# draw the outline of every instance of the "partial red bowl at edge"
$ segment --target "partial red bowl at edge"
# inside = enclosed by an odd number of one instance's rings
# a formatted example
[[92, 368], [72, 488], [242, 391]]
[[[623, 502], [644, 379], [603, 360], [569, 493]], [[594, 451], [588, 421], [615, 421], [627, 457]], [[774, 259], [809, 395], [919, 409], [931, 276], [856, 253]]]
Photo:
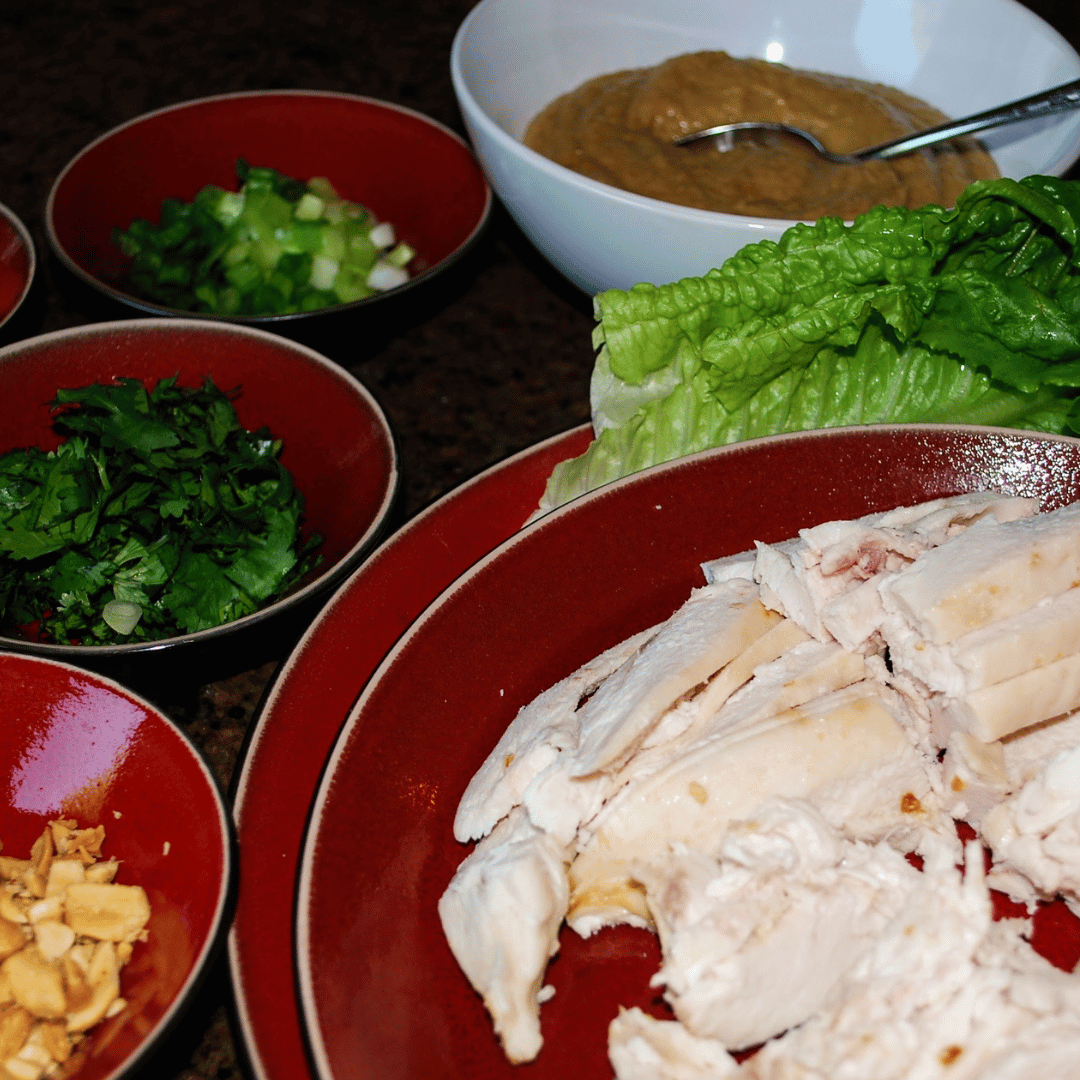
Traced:
[[79, 827], [105, 826], [104, 856], [121, 860], [116, 882], [145, 889], [151, 909], [147, 941], [135, 944], [130, 962], [121, 970], [121, 994], [127, 1004], [121, 1012], [92, 1030], [79, 1049], [78, 1080], [117, 1080], [143, 1061], [187, 1005], [223, 939], [230, 911], [235, 865], [232, 825], [216, 782], [197, 751], [177, 727], [150, 704], [109, 679], [51, 660], [0, 652], [0, 787], [4, 809], [0, 821], [4, 855], [23, 859], [50, 820], [75, 819]]
[[169, 106], [135, 118], [103, 134], [72, 159], [54, 182], [46, 204], [45, 225], [48, 242], [61, 263], [86, 285], [136, 311], [177, 316], [191, 315], [129, 294], [123, 281], [129, 261], [109, 238], [114, 227], [126, 229], [136, 216], [158, 222], [163, 198], [190, 201], [206, 183], [236, 191], [237, 158], [304, 180], [326, 176], [344, 197], [364, 204], [416, 250], [409, 283], [383, 294], [321, 311], [277, 316], [230, 316], [229, 320], [282, 329], [330, 314], [370, 308], [386, 298], [411, 290], [453, 264], [477, 239], [489, 215], [493, 195], [466, 142], [439, 122], [405, 107], [367, 97], [311, 90], [268, 90], [214, 96]]
[[7, 326], [26, 299], [32, 284], [36, 268], [36, 255], [33, 241], [26, 227], [13, 211], [0, 202], [0, 333]]

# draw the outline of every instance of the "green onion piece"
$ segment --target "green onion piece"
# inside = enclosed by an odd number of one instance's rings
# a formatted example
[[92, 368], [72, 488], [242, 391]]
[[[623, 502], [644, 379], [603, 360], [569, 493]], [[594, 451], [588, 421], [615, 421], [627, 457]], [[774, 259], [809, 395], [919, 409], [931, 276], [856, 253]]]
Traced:
[[295, 219], [302, 221], [316, 221], [323, 216], [326, 205], [325, 201], [318, 196], [311, 192], [306, 192], [297, 203], [294, 212]]
[[115, 600], [108, 601], [101, 612], [104, 620], [113, 630], [122, 635], [127, 635], [132, 632], [142, 615], [142, 608], [138, 605], [127, 601]]
[[386, 261], [393, 265], [404, 268], [415, 256], [416, 252], [407, 243], [401, 242], [385, 256]]

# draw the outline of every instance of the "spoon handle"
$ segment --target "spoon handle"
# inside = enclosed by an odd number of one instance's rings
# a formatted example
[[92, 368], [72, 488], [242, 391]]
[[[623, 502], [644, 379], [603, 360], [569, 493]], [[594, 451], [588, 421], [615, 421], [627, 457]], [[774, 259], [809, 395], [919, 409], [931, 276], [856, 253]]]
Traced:
[[931, 128], [856, 152], [852, 155], [860, 160], [875, 159], [886, 159], [910, 152], [927, 145], [994, 127], [1051, 115], [1080, 108], [1080, 79], [1078, 79], [1007, 104], [963, 118], [949, 121]]

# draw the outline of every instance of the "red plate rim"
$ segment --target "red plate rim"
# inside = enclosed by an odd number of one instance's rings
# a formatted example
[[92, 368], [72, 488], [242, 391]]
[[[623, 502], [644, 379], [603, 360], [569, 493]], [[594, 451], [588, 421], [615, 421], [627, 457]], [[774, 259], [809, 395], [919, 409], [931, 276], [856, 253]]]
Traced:
[[[234, 991], [236, 1024], [255, 1080], [302, 1080], [313, 1075], [304, 1040], [294, 978], [293, 953], [294, 898], [302, 843], [311, 801], [339, 731], [369, 676], [401, 633], [461, 572], [516, 531], [536, 506], [553, 465], [583, 452], [592, 437], [591, 425], [584, 424], [535, 445], [490, 467], [429, 506], [386, 541], [341, 585], [305, 633], [268, 688], [249, 733], [232, 791], [233, 816], [243, 853], [234, 921], [228, 937], [228, 956]], [[362, 597], [372, 578], [382, 572], [389, 590], [407, 594], [407, 582], [392, 572], [392, 562], [407, 559], [409, 550], [426, 547], [439, 564], [424, 564], [424, 574], [411, 580], [414, 596], [396, 596], [396, 608], [368, 649], [370, 655], [350, 658], [353, 679], [337, 696], [347, 698], [340, 713], [304, 711], [299, 689], [309, 667], [350, 646], [346, 635], [334, 642], [335, 620]], [[288, 755], [290, 786], [274, 785], [274, 800], [269, 804], [258, 797], [284, 755]], [[485, 516], [454, 543], [449, 542], [455, 523], [482, 505]], [[272, 894], [257, 887], [261, 878], [281, 878], [280, 889]], [[275, 843], [265, 842], [272, 831]]]

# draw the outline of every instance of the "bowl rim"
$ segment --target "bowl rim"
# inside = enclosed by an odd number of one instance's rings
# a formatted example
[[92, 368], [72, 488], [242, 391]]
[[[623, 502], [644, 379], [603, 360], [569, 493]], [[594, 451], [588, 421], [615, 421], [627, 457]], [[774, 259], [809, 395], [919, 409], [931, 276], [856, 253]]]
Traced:
[[35, 278], [37, 267], [37, 259], [36, 248], [29, 230], [15, 212], [9, 207], [0, 202], [0, 214], [14, 230], [18, 236], [27, 255], [28, 263], [26, 277], [23, 287], [14, 304], [6, 314], [0, 312], [0, 329], [10, 322], [26, 300]]
[[[345, 92], [299, 88], [279, 88], [230, 92], [189, 99], [142, 113], [111, 128], [88, 143], [71, 158], [53, 181], [46, 199], [43, 224], [47, 242], [52, 252], [65, 268], [93, 289], [126, 306], [153, 315], [254, 326], [284, 326], [316, 316], [334, 314], [363, 308], [389, 296], [397, 296], [429, 280], [456, 262], [474, 246], [490, 219], [494, 196], [486, 175], [477, 162], [471, 146], [453, 130], [434, 118], [406, 106], [373, 97]], [[307, 312], [270, 315], [218, 315], [207, 312], [191, 312], [154, 303], [117, 288], [86, 272], [67, 252], [56, 233], [53, 220], [56, 197], [65, 179], [79, 161], [101, 144], [128, 128], [162, 115], [205, 104], [236, 99], [297, 96], [348, 100], [394, 111], [433, 127], [459, 144], [472, 157], [485, 191], [484, 206], [472, 230], [457, 248], [437, 263], [392, 289], [357, 300]]]
[[147, 1060], [175, 1027], [209, 972], [215, 957], [224, 945], [237, 895], [238, 879], [238, 845], [236, 831], [221, 785], [211, 770], [206, 759], [185, 731], [158, 706], [130, 688], [104, 674], [51, 657], [0, 650], [6, 659], [19, 663], [36, 664], [102, 684], [110, 691], [132, 700], [176, 735], [178, 741], [191, 756], [205, 780], [216, 814], [218, 833], [222, 841], [222, 862], [220, 880], [209, 930], [187, 977], [167, 1009], [129, 1058], [106, 1076], [103, 1080], [119, 1080]]
[[181, 323], [174, 319], [158, 317], [85, 324], [23, 339], [0, 348], [0, 369], [11, 358], [39, 347], [82, 337], [157, 331], [196, 330], [247, 337], [298, 353], [339, 378], [370, 408], [389, 449], [390, 467], [380, 504], [374, 518], [358, 541], [343, 555], [338, 564], [303, 587], [249, 614], [214, 627], [153, 641], [122, 644], [78, 646], [32, 642], [0, 635], [0, 651], [65, 661], [81, 667], [91, 660], [123, 657], [197, 645], [259, 623], [269, 615], [296, 608], [317, 595], [329, 594], [357, 567], [364, 556], [373, 549], [385, 529], [401, 480], [400, 457], [396, 439], [385, 413], [368, 388], [348, 370], [308, 346], [263, 329], [222, 320], [187, 320]]
[[[543, 156], [512, 136], [495, 122], [470, 91], [465, 76], [462, 56], [465, 46], [465, 39], [487, 10], [503, 0], [479, 0], [459, 25], [452, 42], [450, 63], [452, 84], [463, 116], [469, 124], [476, 124], [489, 139], [514, 156], [522, 159], [548, 177], [613, 203], [621, 202], [669, 218], [677, 218], [684, 223], [768, 231], [772, 233], [783, 232], [799, 223], [813, 224], [814, 218], [770, 218], [699, 209], [636, 194], [575, 172]], [[1056, 28], [1018, 0], [998, 0], [1007, 6], [1017, 9], [1034, 20], [1080, 65], [1080, 54]], [[1060, 177], [1080, 159], [1080, 136], [1077, 136], [1071, 158], [1067, 153], [1048, 165], [1041, 173]], [[848, 225], [855, 219], [844, 219]]]

